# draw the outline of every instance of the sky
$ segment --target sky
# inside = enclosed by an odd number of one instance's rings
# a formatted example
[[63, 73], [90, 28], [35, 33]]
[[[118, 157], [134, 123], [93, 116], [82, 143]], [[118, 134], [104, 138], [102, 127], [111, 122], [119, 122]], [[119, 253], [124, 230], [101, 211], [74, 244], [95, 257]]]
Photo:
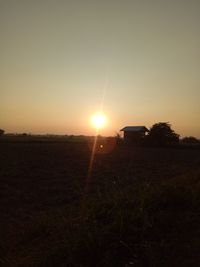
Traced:
[[176, 133], [182, 136], [194, 136], [200, 138], [200, 22], [200, 0], [43, 0], [0, 0], [0, 127], [7, 132], [21, 133], [22, 132], [38, 134], [48, 133], [63, 134], [77, 134], [94, 135], [94, 130], [90, 122], [91, 116], [102, 108], [107, 117], [107, 125], [99, 134], [106, 135], [115, 135], [122, 127], [130, 125], [143, 125], [149, 127], [158, 122], [169, 122]]

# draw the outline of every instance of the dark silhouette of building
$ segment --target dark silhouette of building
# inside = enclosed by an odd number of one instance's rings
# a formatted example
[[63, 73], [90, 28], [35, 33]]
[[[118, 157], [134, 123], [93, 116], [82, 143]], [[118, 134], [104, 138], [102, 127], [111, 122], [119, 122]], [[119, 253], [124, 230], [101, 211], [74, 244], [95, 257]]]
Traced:
[[144, 138], [146, 134], [149, 130], [144, 126], [127, 126], [123, 128], [119, 131], [123, 131], [124, 133], [124, 141], [128, 143], [140, 143], [140, 141]]

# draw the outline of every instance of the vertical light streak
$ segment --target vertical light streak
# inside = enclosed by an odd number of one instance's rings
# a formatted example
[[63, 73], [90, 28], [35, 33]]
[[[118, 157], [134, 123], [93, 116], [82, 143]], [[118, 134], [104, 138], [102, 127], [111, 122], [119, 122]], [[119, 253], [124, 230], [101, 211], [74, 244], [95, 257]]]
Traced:
[[[92, 176], [93, 167], [96, 151], [97, 144], [99, 132], [99, 128], [96, 128], [96, 130], [92, 147], [91, 155], [89, 163], [87, 175], [86, 180], [85, 187], [82, 204], [82, 211], [81, 209], [82, 215], [83, 217], [87, 216], [87, 211], [86, 207], [87, 195], [89, 191], [89, 188]], [[100, 104], [100, 112], [103, 113], [104, 103], [105, 98], [108, 86], [108, 67], [107, 70], [105, 74], [105, 81], [102, 94], [102, 98]]]
[[95, 155], [96, 148], [98, 136], [98, 129], [96, 129], [96, 133], [95, 135], [93, 144], [92, 149], [90, 160], [89, 164], [88, 169], [86, 180], [84, 193], [83, 196], [81, 211], [81, 215], [83, 218], [87, 216], [87, 211], [86, 207], [87, 195], [89, 191], [89, 186], [91, 181], [91, 177], [92, 171]]
[[[91, 177], [93, 168], [93, 165], [95, 157], [97, 143], [99, 132], [99, 128], [96, 128], [96, 130], [93, 144], [92, 149], [91, 155], [89, 163], [87, 176], [86, 181], [85, 190], [86, 194], [89, 190], [89, 185], [91, 181]], [[105, 80], [103, 89], [102, 96], [100, 104], [100, 112], [103, 113], [104, 104], [105, 98], [107, 92], [109, 80], [108, 77], [108, 67], [105, 73]]]
[[90, 180], [91, 182], [91, 177], [93, 165], [95, 156], [97, 142], [98, 136], [98, 132], [99, 132], [97, 128], [96, 133], [94, 138], [93, 147], [92, 145], [92, 150], [89, 164], [87, 176], [86, 182], [85, 191], [88, 192], [89, 186]]

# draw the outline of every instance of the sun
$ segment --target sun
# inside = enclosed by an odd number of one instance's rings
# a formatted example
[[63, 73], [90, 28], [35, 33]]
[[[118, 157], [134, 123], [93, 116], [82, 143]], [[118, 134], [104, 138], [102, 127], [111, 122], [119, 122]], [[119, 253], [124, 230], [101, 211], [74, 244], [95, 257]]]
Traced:
[[98, 113], [93, 116], [91, 122], [92, 120], [92, 125], [97, 129], [98, 129], [102, 128], [106, 126], [107, 120], [106, 116], [102, 113]]

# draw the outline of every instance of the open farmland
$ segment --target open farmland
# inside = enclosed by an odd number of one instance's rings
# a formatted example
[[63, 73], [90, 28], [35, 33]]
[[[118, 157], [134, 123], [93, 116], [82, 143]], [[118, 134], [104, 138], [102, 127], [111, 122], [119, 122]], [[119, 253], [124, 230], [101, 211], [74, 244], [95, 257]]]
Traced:
[[1, 190], [0, 199], [0, 261], [2, 266], [9, 267], [20, 266], [20, 267], [89, 266], [198, 266], [200, 261], [199, 249], [200, 245], [200, 149], [182, 149], [146, 148], [118, 146], [108, 153], [104, 153], [104, 146], [95, 156], [90, 177], [88, 177], [88, 170], [91, 154], [90, 146], [86, 142], [62, 143], [25, 143], [0, 143], [0, 186]]

